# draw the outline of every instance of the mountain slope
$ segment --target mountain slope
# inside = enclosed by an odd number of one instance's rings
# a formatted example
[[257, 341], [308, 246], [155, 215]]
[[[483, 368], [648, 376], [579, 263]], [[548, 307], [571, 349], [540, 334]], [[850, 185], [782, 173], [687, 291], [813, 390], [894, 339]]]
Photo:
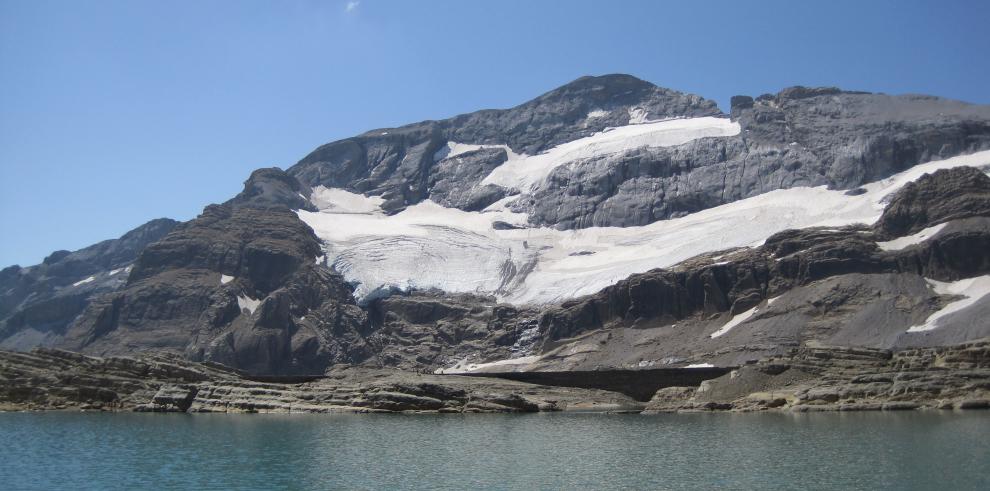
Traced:
[[132, 262], [144, 248], [160, 239], [177, 226], [178, 222], [168, 219], [155, 219], [130, 231], [119, 238], [109, 240], [75, 251], [57, 251], [46, 257], [41, 264], [29, 267], [10, 266], [0, 272], [0, 346], [10, 349], [25, 348], [54, 343], [64, 332], [67, 327], [92, 299], [103, 293], [115, 290], [125, 284], [132, 269]]
[[[982, 290], [987, 272], [987, 172], [990, 161], [990, 108], [925, 96], [893, 96], [797, 87], [757, 98], [735, 97], [730, 117], [704, 98], [657, 87], [627, 75], [582, 78], [517, 107], [374, 131], [321, 146], [288, 170], [264, 169], [254, 172], [239, 195], [186, 223], [140, 251], [126, 285], [84, 301], [68, 327], [45, 343], [99, 355], [168, 350], [194, 360], [218, 361], [254, 373], [319, 373], [336, 364], [361, 364], [418, 369], [481, 369], [494, 360], [499, 367], [564, 369], [744, 362], [808, 342], [891, 348], [959, 342], [990, 334], [979, 313], [989, 307]], [[34, 327], [26, 323], [4, 334], [9, 344]]]

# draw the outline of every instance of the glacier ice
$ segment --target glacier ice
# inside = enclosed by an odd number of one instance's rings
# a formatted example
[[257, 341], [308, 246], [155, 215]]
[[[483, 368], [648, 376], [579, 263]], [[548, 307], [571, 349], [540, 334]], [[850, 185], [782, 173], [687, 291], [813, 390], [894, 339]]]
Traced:
[[[337, 189], [315, 188], [312, 199], [319, 212], [296, 211], [302, 220], [313, 228], [326, 247], [327, 262], [356, 286], [355, 296], [362, 301], [389, 290], [427, 289], [495, 295], [499, 301], [517, 304], [551, 303], [595, 292], [633, 274], [673, 265], [699, 254], [737, 247], [760, 246], [768, 236], [783, 230], [816, 226], [835, 227], [859, 223], [871, 224], [878, 219], [891, 193], [924, 174], [940, 169], [968, 165], [987, 167], [990, 162], [990, 151], [921, 164], [892, 177], [863, 186], [868, 192], [855, 196], [822, 187], [777, 190], [682, 217], [636, 227], [595, 227], [569, 231], [527, 226], [527, 215], [510, 211], [505, 205], [515, 197], [506, 198], [479, 212], [464, 212], [425, 200], [391, 216], [380, 210], [381, 198], [364, 196]], [[519, 229], [496, 230], [492, 226], [496, 220], [524, 227]]]

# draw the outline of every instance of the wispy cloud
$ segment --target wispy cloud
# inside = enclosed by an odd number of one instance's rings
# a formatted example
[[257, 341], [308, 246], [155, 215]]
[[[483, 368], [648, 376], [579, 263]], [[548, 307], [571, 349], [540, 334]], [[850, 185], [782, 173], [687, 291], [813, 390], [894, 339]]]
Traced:
[[345, 12], [353, 12], [357, 9], [360, 4], [360, 1], [356, 0], [351, 0], [353, 1], [348, 1], [345, 7]]

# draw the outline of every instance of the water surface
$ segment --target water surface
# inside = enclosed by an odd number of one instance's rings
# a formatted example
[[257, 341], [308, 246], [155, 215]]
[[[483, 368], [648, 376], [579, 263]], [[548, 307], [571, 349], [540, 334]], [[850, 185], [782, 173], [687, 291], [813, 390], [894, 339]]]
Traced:
[[990, 412], [913, 412], [901, 413], [615, 415], [593, 414], [476, 415], [187, 415], [68, 413], [0, 413], [0, 488], [7, 489], [496, 489], [701, 489], [990, 489]]

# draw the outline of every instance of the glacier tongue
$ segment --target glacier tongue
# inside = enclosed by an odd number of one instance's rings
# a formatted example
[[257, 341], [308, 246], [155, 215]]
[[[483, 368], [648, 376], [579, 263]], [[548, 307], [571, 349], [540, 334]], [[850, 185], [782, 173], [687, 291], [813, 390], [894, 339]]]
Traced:
[[865, 186], [867, 192], [856, 197], [822, 187], [778, 190], [678, 218], [638, 227], [602, 227], [563, 231], [543, 227], [497, 230], [491, 225], [496, 221], [525, 226], [528, 216], [505, 209], [509, 197], [479, 212], [467, 212], [424, 201], [389, 217], [378, 206], [382, 200], [335, 189], [315, 188], [312, 200], [320, 212], [297, 211], [298, 215], [326, 243], [328, 262], [358, 287], [355, 294], [361, 300], [383, 289], [435, 288], [450, 292], [486, 293], [496, 295], [500, 301], [519, 304], [554, 302], [595, 292], [633, 274], [670, 266], [699, 254], [734, 247], [761, 245], [766, 238], [781, 230], [817, 226], [834, 227], [857, 223], [872, 223], [880, 216], [888, 196], [907, 183], [935, 170], [967, 165], [985, 167], [990, 164], [990, 150], [919, 165], [897, 175]]

